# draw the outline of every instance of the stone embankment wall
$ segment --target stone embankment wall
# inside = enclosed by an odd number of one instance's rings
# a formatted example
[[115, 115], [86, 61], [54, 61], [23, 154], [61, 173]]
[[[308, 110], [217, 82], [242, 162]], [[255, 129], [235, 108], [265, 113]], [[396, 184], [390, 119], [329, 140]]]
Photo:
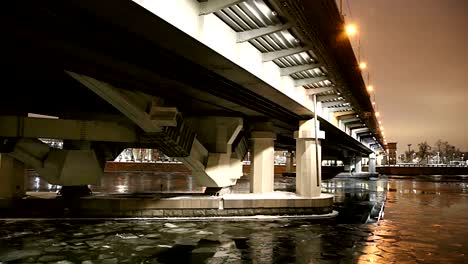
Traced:
[[386, 166], [377, 167], [377, 173], [385, 175], [397, 175], [408, 176], [429, 175], [468, 175], [468, 167], [416, 167], [418, 166], [412, 167]]
[[333, 195], [322, 194], [320, 198], [290, 198], [272, 199], [236, 198], [225, 199], [221, 197], [185, 197], [163, 198], [133, 198], [93, 197], [83, 198], [72, 201], [65, 201], [61, 199], [23, 199], [0, 203], [0, 217], [120, 217], [208, 217], [231, 216], [276, 215], [320, 215], [333, 213]]

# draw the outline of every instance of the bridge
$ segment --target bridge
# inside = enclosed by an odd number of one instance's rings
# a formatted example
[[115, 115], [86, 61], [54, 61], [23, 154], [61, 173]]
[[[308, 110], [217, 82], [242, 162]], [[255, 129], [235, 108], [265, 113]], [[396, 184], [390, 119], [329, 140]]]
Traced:
[[[369, 158], [369, 169], [375, 171], [375, 154], [385, 146], [374, 111], [350, 43], [344, 32], [344, 22], [333, 0], [302, 1], [288, 0], [179, 0], [175, 1], [145, 0], [71, 0], [65, 1], [8, 3], [5, 7], [4, 56], [3, 90], [0, 99], [0, 137], [2, 196], [14, 196], [22, 192], [24, 167], [29, 165], [50, 183], [65, 186], [81, 186], [97, 182], [105, 162], [114, 159], [125, 147], [156, 148], [184, 163], [203, 187], [218, 189], [234, 185], [242, 173], [242, 161], [249, 151], [251, 158], [251, 193], [273, 192], [273, 155], [275, 149], [294, 152], [296, 156], [297, 194], [306, 197], [320, 196], [321, 160], [342, 160], [346, 164], [355, 163], [356, 171], [361, 167], [362, 157]], [[63, 149], [52, 148], [39, 140], [45, 138], [64, 139]]]

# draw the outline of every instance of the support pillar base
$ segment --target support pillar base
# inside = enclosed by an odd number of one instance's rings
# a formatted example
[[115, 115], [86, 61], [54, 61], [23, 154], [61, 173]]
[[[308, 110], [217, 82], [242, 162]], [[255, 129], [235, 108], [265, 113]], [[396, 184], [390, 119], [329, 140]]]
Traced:
[[25, 181], [25, 167], [23, 163], [15, 159], [7, 154], [0, 153], [0, 197], [5, 198], [22, 198], [25, 194], [25, 187], [24, 189]]

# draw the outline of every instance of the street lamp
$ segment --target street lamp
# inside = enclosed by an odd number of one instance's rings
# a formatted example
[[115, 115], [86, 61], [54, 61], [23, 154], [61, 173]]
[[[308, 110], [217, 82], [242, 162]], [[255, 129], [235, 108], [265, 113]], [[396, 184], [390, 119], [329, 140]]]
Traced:
[[367, 90], [369, 93], [373, 92], [374, 89], [372, 85], [368, 85], [367, 88]]
[[351, 37], [357, 34], [357, 29], [356, 25], [352, 24], [348, 24], [348, 26], [347, 24], [345, 28], [346, 34], [350, 37]]
[[367, 64], [364, 62], [360, 62], [359, 64], [359, 68], [362, 70], [366, 69], [367, 68]]

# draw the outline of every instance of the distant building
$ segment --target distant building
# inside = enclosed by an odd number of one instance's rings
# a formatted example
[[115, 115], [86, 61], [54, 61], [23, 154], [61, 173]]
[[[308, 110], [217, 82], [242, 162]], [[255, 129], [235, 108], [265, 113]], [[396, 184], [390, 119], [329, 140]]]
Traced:
[[388, 162], [389, 165], [395, 165], [397, 162], [397, 143], [395, 142], [391, 143], [387, 143]]

